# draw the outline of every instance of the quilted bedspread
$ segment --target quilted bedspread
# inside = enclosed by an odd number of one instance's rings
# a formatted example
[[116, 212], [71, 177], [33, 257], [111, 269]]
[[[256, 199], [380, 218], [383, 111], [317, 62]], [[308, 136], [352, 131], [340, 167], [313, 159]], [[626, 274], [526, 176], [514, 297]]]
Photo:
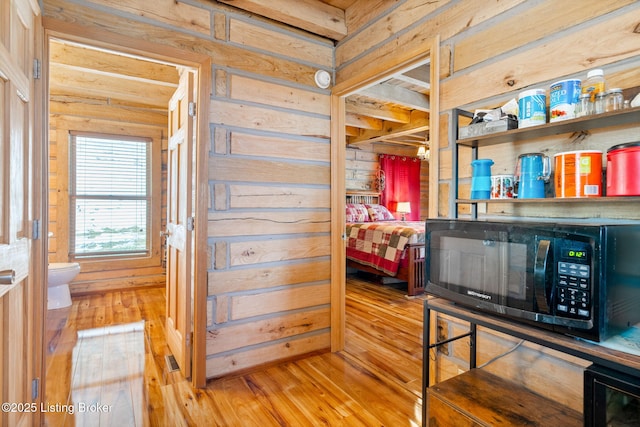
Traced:
[[346, 228], [347, 243], [346, 252], [347, 258], [377, 269], [392, 277], [397, 274], [403, 252], [408, 243], [424, 243], [425, 222], [392, 221], [394, 222], [381, 222], [347, 223]]

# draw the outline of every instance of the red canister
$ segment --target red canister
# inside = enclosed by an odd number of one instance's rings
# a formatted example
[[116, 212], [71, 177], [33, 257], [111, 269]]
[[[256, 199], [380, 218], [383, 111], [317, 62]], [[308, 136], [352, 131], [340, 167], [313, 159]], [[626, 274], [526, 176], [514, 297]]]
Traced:
[[606, 178], [607, 196], [640, 196], [640, 142], [633, 142], [614, 146], [607, 150], [607, 163]]

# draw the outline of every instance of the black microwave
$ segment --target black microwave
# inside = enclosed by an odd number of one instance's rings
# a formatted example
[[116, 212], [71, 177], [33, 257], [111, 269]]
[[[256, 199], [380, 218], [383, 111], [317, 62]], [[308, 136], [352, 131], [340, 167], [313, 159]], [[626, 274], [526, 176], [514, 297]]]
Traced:
[[466, 306], [539, 326], [546, 329], [594, 341], [602, 341], [640, 322], [640, 223], [614, 224], [471, 220], [430, 219], [426, 221], [425, 245], [427, 260], [425, 264], [426, 292]]

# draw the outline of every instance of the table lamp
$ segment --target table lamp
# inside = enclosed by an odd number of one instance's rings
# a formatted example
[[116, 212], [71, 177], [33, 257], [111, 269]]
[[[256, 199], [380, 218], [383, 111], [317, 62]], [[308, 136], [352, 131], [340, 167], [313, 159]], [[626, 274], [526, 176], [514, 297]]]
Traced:
[[410, 203], [411, 202], [399, 202], [397, 203], [396, 212], [397, 212], [401, 214], [401, 220], [404, 221], [406, 220], [406, 214], [411, 212]]

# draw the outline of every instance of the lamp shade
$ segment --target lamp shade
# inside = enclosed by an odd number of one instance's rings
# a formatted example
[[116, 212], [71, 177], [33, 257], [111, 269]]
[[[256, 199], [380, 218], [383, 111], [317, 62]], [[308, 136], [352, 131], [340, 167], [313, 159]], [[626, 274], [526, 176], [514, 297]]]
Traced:
[[410, 213], [411, 211], [410, 202], [399, 202], [397, 203], [396, 212], [401, 213]]
[[417, 153], [417, 157], [423, 160], [429, 161], [430, 159], [430, 150], [424, 146], [420, 146]]

